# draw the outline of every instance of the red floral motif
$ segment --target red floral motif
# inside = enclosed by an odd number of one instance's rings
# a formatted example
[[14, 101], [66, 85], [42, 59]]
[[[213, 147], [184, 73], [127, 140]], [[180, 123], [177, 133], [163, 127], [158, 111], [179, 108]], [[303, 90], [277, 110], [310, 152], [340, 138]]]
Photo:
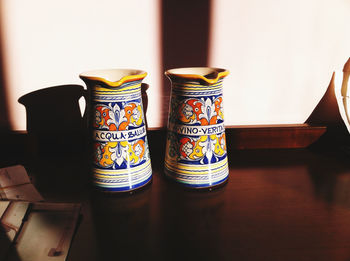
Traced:
[[95, 111], [95, 118], [94, 127], [100, 129], [106, 129], [110, 131], [115, 131], [117, 130], [122, 131], [127, 130], [129, 126], [133, 126], [137, 127], [140, 126], [143, 122], [141, 105], [138, 103], [132, 102], [128, 104], [123, 108], [120, 108], [116, 103], [112, 108], [112, 104], [106, 105], [97, 105]]
[[180, 140], [180, 152], [181, 156], [185, 158], [189, 157], [190, 154], [192, 154], [194, 146], [195, 146], [195, 142], [193, 140], [192, 142], [190, 138], [185, 137]]
[[223, 135], [218, 135], [202, 136], [198, 138], [194, 138], [184, 137], [180, 139], [180, 145], [179, 147], [180, 157], [187, 160], [195, 160], [202, 159], [206, 156], [210, 161], [214, 157], [221, 157], [226, 153], [226, 149], [225, 134], [221, 134]]
[[193, 124], [198, 122], [203, 126], [216, 124], [219, 118], [223, 120], [222, 105], [222, 97], [219, 97], [213, 101], [208, 98], [206, 100], [202, 99], [197, 99], [193, 98], [186, 100], [180, 105], [178, 110], [180, 122], [181, 121], [184, 123]]
[[115, 124], [110, 122], [112, 121], [112, 120], [109, 113], [110, 113], [110, 109], [108, 107], [98, 106], [96, 108], [96, 112], [94, 126], [95, 127], [103, 126], [108, 128], [108, 130], [113, 131], [114, 131], [117, 129]]

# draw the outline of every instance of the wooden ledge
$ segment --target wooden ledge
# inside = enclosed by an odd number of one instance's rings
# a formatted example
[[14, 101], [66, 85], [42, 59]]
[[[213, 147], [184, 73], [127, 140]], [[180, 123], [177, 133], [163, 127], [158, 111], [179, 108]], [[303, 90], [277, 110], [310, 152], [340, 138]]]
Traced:
[[326, 132], [327, 128], [326, 126], [312, 126], [308, 124], [288, 124], [284, 125], [259, 125], [237, 126], [226, 126], [227, 144], [228, 148], [241, 149], [264, 149], [287, 148], [306, 148], [315, 142]]
[[[312, 126], [308, 124], [294, 124], [292, 125], [258, 125], [236, 126], [226, 126], [226, 137], [228, 150], [237, 149], [262, 149], [285, 148], [305, 148], [317, 141], [327, 130], [327, 126]], [[9, 151], [21, 149], [27, 149], [28, 152], [49, 146], [59, 151], [70, 151], [69, 144], [75, 147], [84, 147], [86, 136], [83, 129], [81, 132], [68, 133], [59, 132], [31, 133], [30, 135], [25, 131], [12, 131], [5, 133], [0, 133], [0, 144], [4, 151]], [[149, 139], [150, 145], [165, 146], [164, 144], [159, 144], [165, 142], [166, 128], [149, 128], [148, 133]]]
[[[285, 124], [281, 125], [249, 125], [225, 126], [225, 130], [228, 149], [262, 149], [285, 148], [305, 148], [317, 141], [326, 131], [327, 127], [323, 125], [319, 125], [315, 126], [307, 124]], [[156, 133], [158, 138], [163, 132], [165, 135], [166, 129], [164, 128], [150, 128], [148, 131], [149, 134]]]

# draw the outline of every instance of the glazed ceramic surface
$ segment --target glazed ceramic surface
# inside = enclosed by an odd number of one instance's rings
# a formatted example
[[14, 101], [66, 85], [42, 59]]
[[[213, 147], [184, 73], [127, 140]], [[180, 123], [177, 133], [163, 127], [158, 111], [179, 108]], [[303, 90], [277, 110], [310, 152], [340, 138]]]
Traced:
[[227, 158], [223, 111], [222, 82], [224, 77], [228, 75], [228, 71], [216, 68], [181, 68], [166, 71], [166, 75], [171, 80], [172, 84], [171, 102], [169, 114], [168, 125], [167, 143], [165, 159], [165, 171], [166, 175], [188, 187], [199, 188], [211, 187], [222, 183], [226, 181], [228, 177], [228, 163]]
[[343, 72], [336, 71], [334, 76], [334, 80], [335, 88], [334, 87], [335, 96], [337, 100], [339, 112], [347, 128], [349, 133], [350, 133], [350, 79], [350, 57], [344, 66]]
[[87, 85], [89, 93], [90, 124], [93, 134], [93, 148], [94, 152], [93, 173], [93, 180], [95, 185], [99, 188], [105, 191], [128, 191], [141, 187], [150, 181], [152, 175], [151, 164], [146, 133], [146, 129], [141, 94], [141, 82], [147, 74], [143, 71], [133, 70], [112, 69], [86, 72], [79, 75]]

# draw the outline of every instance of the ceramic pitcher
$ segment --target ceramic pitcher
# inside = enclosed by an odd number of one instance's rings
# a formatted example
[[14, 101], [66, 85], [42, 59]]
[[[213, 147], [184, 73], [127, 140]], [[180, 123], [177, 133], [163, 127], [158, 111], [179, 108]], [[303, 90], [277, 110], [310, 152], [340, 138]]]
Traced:
[[223, 110], [223, 95], [222, 82], [224, 78], [229, 73], [226, 69], [197, 67], [195, 68], [186, 68], [172, 69], [165, 72], [165, 75], [172, 81], [171, 97], [168, 123], [167, 130], [168, 128], [165, 162], [165, 172], [167, 176], [180, 183], [188, 187], [199, 188], [205, 188], [215, 186], [225, 182], [228, 177], [228, 165], [226, 147]]
[[119, 69], [111, 69], [109, 70], [102, 70], [90, 71], [80, 74], [80, 78], [86, 83], [88, 90], [88, 104], [89, 124], [92, 129], [93, 141], [93, 183], [100, 189], [104, 191], [130, 191], [141, 187], [145, 185], [151, 180], [152, 174], [150, 157], [147, 138], [143, 107], [141, 96], [141, 83], [148, 73], [139, 70]]

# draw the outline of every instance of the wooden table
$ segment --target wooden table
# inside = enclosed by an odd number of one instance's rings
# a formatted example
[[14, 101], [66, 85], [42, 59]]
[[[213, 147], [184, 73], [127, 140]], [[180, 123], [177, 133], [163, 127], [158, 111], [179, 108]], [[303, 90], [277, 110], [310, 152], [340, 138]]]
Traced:
[[52, 201], [81, 202], [83, 217], [73, 242], [68, 260], [270, 260], [350, 260], [350, 161], [349, 148], [315, 149], [229, 150], [230, 177], [227, 184], [221, 188], [210, 191], [197, 191], [187, 190], [166, 179], [163, 174], [164, 143], [161, 138], [158, 142], [152, 142], [151, 151], [153, 171], [153, 183], [134, 194], [103, 195], [91, 192], [89, 185], [88, 166], [82, 157], [72, 155], [64, 157], [40, 158], [31, 162], [30, 172], [34, 177], [36, 185], [45, 198]]

